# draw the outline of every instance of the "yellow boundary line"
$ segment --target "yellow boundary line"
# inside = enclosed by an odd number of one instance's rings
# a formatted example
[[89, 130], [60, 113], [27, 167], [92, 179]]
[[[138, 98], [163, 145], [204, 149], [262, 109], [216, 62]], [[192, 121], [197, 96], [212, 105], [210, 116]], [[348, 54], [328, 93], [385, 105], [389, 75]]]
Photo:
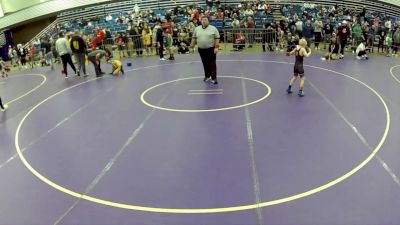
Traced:
[[[47, 184], [58, 190], [75, 197], [87, 200], [96, 203], [109, 206], [126, 209], [150, 212], [169, 213], [212, 213], [229, 212], [247, 210], [274, 205], [287, 202], [306, 197], [327, 189], [343, 181], [351, 176], [361, 169], [370, 161], [371, 161], [381, 148], [387, 137], [390, 126], [390, 112], [384, 100], [378, 92], [368, 85], [348, 75], [331, 70], [315, 66], [305, 65], [305, 66], [331, 72], [337, 74], [347, 77], [365, 86], [377, 96], [384, 106], [386, 114], [386, 126], [382, 137], [378, 144], [367, 158], [357, 166], [336, 179], [324, 185], [312, 189], [308, 191], [291, 196], [261, 203], [228, 207], [214, 208], [162, 208], [141, 206], [119, 203], [101, 199], [75, 192], [53, 182], [41, 174], [32, 167], [25, 158], [19, 145], [19, 133], [25, 121], [31, 113], [41, 105], [53, 97], [82, 84], [89, 82], [91, 80], [75, 85], [56, 93], [42, 101], [32, 108], [22, 119], [18, 126], [15, 136], [15, 144], [16, 150], [21, 160], [28, 170], [34, 174], [38, 178]], [[267, 62], [287, 64], [291, 64], [293, 63], [271, 61], [253, 60], [220, 60], [223, 61], [231, 61], [238, 62], [236, 61], [255, 62]], [[190, 64], [194, 62], [186, 62]], [[168, 66], [172, 64], [164, 64]]]
[[400, 80], [393, 74], [393, 69], [399, 67], [400, 67], [400, 65], [397, 65], [390, 68], [390, 73], [393, 78], [400, 84]]

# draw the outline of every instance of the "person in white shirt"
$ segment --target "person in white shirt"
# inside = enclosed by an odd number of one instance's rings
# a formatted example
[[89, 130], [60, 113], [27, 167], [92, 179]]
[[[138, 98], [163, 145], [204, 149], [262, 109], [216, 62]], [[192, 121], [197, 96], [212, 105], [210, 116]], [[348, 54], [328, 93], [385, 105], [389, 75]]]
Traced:
[[366, 51], [365, 40], [363, 40], [358, 46], [356, 50], [356, 54], [357, 54], [356, 58], [360, 60], [360, 59], [364, 59], [368, 60], [368, 55], [367, 57]]
[[69, 64], [73, 70], [75, 74], [76, 75], [77, 75], [77, 71], [72, 61], [71, 55], [72, 53], [68, 40], [64, 37], [64, 33], [62, 31], [60, 32], [59, 33], [59, 37], [55, 43], [56, 49], [61, 58], [63, 66], [63, 68], [62, 72], [65, 76], [65, 78], [68, 78], [67, 64]]
[[253, 10], [251, 8], [247, 8], [244, 13], [246, 17], [253, 16], [254, 14]]
[[297, 20], [295, 24], [297, 33], [299, 34], [300, 38], [302, 38], [303, 34], [302, 36], [303, 26], [303, 22], [301, 20]]
[[110, 14], [108, 14], [105, 19], [107, 22], [114, 20], [113, 19], [112, 15]]

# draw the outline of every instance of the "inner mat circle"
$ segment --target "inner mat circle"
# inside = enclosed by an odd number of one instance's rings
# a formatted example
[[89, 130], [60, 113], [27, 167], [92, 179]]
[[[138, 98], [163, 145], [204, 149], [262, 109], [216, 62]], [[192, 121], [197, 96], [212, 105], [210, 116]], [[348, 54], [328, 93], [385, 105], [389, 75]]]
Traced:
[[[147, 100], [145, 96], [149, 94], [156, 89], [169, 84], [175, 83], [180, 81], [197, 80], [204, 79], [201, 77], [196, 77], [182, 78], [170, 81], [164, 82], [149, 88], [141, 94], [141, 101], [146, 105], [150, 107], [155, 108], [160, 110], [178, 112], [187, 112], [191, 113], [196, 112], [206, 112], [221, 111], [235, 109], [244, 107], [258, 103], [266, 99], [271, 93], [271, 88], [265, 83], [261, 81], [250, 78], [245, 77], [229, 76], [219, 76], [219, 78], [227, 78], [243, 80], [247, 81], [251, 81], [258, 84], [267, 89], [267, 92], [263, 96], [258, 99], [243, 104], [239, 104], [234, 106], [223, 107], [219, 108], [199, 109], [190, 109], [178, 108], [166, 107], [158, 106], [154, 104]], [[216, 89], [219, 87], [215, 84], [214, 94], [221, 93], [222, 95], [223, 89]], [[200, 91], [202, 90], [188, 90], [189, 94], [201, 94]], [[208, 92], [202, 94], [213, 94], [211, 91], [214, 89], [207, 89]], [[208, 85], [213, 85], [212, 83]]]

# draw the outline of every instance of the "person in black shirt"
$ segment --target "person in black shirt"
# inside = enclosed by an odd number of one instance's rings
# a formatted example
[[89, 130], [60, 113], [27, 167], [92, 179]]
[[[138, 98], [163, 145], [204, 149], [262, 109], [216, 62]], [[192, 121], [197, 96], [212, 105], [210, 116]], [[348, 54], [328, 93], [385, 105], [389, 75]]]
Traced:
[[335, 60], [339, 59], [339, 45], [336, 40], [336, 38], [331, 38], [331, 42], [329, 46], [329, 51], [325, 56], [323, 59], [330, 60]]
[[304, 74], [303, 61], [304, 57], [309, 57], [311, 54], [311, 50], [309, 47], [307, 52], [307, 49], [306, 51], [307, 45], [307, 41], [304, 39], [300, 39], [299, 44], [293, 51], [288, 54], [289, 55], [293, 55], [293, 53], [296, 57], [296, 58], [294, 66], [294, 74], [290, 81], [287, 91], [288, 94], [291, 94], [292, 92], [291, 88], [297, 79], [298, 76], [300, 76], [300, 88], [298, 94], [301, 97], [305, 96], [304, 95], [304, 80], [305, 82]]
[[165, 36], [163, 29], [164, 28], [161, 28], [158, 24], [157, 27], [156, 40], [159, 54], [160, 60], [165, 60], [163, 52], [164, 52], [164, 34]]
[[330, 43], [330, 42], [332, 35], [333, 31], [333, 27], [329, 20], [328, 20], [326, 25], [325, 25], [323, 30], [325, 42], [324, 43], [324, 49], [326, 49], [326, 43]]
[[22, 44], [18, 44], [17, 47], [17, 55], [18, 55], [22, 66], [26, 66], [26, 57], [28, 52], [26, 48], [25, 47], [24, 49]]
[[379, 25], [377, 31], [377, 33], [379, 38], [378, 49], [378, 54], [379, 52], [380, 47], [382, 50], [382, 54], [384, 51], [384, 40], [387, 33], [386, 29], [380, 24]]
[[76, 60], [78, 63], [77, 77], [78, 76], [80, 76], [80, 70], [82, 69], [84, 76], [87, 76], [85, 64], [86, 55], [87, 47], [85, 42], [81, 36], [80, 37], [80, 32], [77, 30], [70, 40], [70, 47], [76, 58]]
[[189, 48], [190, 44], [186, 41], [185, 42], [184, 38], [180, 35], [178, 39], [177, 40], [178, 53], [183, 54], [184, 54], [188, 53], [190, 49]]
[[41, 46], [42, 52], [44, 56], [45, 63], [46, 65], [50, 65], [52, 70], [54, 69], [53, 60], [53, 54], [52, 50], [51, 45], [49, 42], [49, 40], [43, 38], [41, 41]]

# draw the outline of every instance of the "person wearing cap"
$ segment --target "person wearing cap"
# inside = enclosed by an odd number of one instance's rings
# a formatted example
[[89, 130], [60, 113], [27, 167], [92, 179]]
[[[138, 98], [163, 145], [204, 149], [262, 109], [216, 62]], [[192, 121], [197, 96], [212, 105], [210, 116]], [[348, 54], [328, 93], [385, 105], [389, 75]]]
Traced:
[[198, 51], [202, 61], [205, 74], [204, 82], [210, 81], [214, 84], [218, 84], [217, 78], [216, 55], [218, 51], [219, 47], [219, 40], [220, 36], [218, 31], [216, 27], [209, 24], [209, 20], [206, 16], [202, 16], [201, 19], [202, 25], [195, 28], [193, 35], [191, 45], [192, 50], [197, 43], [198, 47]]
[[344, 56], [344, 51], [345, 47], [347, 44], [348, 39], [350, 36], [350, 29], [348, 25], [346, 20], [344, 20], [341, 24], [339, 28], [338, 27], [337, 36], [339, 37], [341, 49], [340, 52], [340, 58], [343, 58]]

